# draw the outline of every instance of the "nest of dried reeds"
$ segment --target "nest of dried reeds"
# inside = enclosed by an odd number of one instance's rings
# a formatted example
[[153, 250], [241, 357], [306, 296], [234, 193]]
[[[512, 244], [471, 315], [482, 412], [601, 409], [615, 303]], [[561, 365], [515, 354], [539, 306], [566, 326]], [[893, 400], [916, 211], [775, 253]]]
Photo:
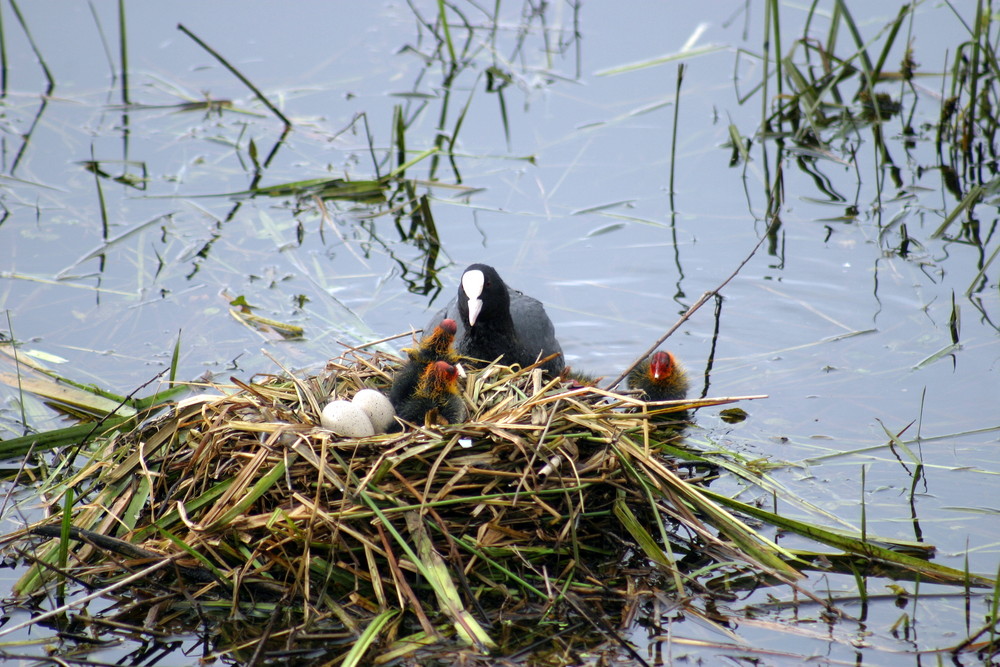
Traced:
[[[221, 599], [266, 610], [279, 601], [283, 607], [330, 615], [352, 634], [371, 620], [399, 616], [394, 622], [431, 637], [452, 633], [462, 641], [484, 649], [496, 645], [495, 623], [530, 611], [572, 609], [584, 614], [628, 602], [634, 582], [625, 575], [630, 562], [653, 563], [664, 587], [689, 587], [682, 560], [693, 566], [725, 562], [720, 571], [795, 574], [761, 539], [702, 494], [713, 468], [696, 454], [676, 448], [679, 426], [651, 418], [646, 404], [626, 396], [498, 366], [470, 373], [462, 383], [471, 418], [461, 425], [420, 427], [361, 439], [344, 439], [318, 426], [320, 410], [331, 395], [348, 398], [365, 386], [385, 391], [398, 358], [355, 351], [331, 363], [316, 377], [266, 376], [183, 401], [169, 412], [96, 448], [85, 466], [51, 494], [52, 507], [63, 515], [63, 524], [33, 528], [36, 534], [78, 539], [69, 557], [63, 539], [37, 551], [38, 561], [56, 563], [60, 557], [75, 575], [90, 580], [148, 569], [145, 578], [182, 600]], [[21, 581], [22, 590], [32, 589], [49, 571], [37, 566]]]

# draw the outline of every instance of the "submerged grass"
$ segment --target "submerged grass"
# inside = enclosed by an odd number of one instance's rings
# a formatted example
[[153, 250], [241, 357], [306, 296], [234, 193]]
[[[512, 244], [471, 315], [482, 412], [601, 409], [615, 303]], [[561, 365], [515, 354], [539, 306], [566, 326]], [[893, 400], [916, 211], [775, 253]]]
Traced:
[[[39, 498], [53, 516], [6, 538], [7, 545], [32, 541], [31, 566], [15, 587], [19, 594], [32, 597], [71, 578], [110, 593], [124, 576], [152, 565], [159, 573], [131, 591], [131, 604], [105, 614], [105, 620], [158, 630], [228, 616], [268, 627], [219, 650], [274, 658], [294, 644], [350, 664], [373, 659], [368, 651], [399, 658], [433, 643], [449, 642], [455, 651], [512, 653], [580, 622], [597, 630], [584, 643], [627, 642], [613, 630], [642, 598], [668, 592], [686, 614], [715, 623], [725, 621], [714, 602], [751, 587], [780, 585], [831, 608], [795, 584], [816, 559], [781, 547], [740, 517], [749, 516], [834, 547], [823, 567], [855, 572], [875, 567], [946, 581], [986, 586], [989, 581], [894, 551], [896, 546], [782, 517], [708, 489], [720, 468], [740, 468], [748, 485], [760, 475], [722, 454], [691, 451], [681, 446], [684, 422], [663, 422], [672, 410], [737, 400], [732, 398], [650, 404], [606, 390], [544, 379], [540, 372], [493, 366], [467, 376], [463, 393], [472, 415], [468, 423], [445, 426], [426, 424], [400, 434], [345, 440], [317, 426], [320, 407], [333, 395], [347, 398], [365, 386], [384, 390], [399, 359], [355, 350], [331, 362], [318, 377], [266, 376], [228, 386], [213, 385], [137, 428], [94, 441], [81, 468], [62, 467], [45, 482]], [[335, 646], [302, 638], [315, 633], [339, 636]]]
[[[0, 440], [0, 459], [24, 459], [30, 453], [38, 454], [53, 449], [61, 449], [67, 452], [76, 451], [95, 439], [106, 439], [115, 433], [129, 430], [150, 414], [158, 411], [167, 402], [187, 392], [186, 387], [173, 387], [142, 398], [134, 396], [153, 382], [156, 378], [138, 388], [130, 396], [122, 396], [59, 375], [24, 351], [18, 352], [18, 345], [12, 341], [8, 344], [0, 346], [0, 366], [11, 365], [14, 371], [0, 370], [0, 382], [19, 392], [22, 410], [28, 394], [42, 398], [46, 405], [83, 422], [64, 428]], [[169, 371], [172, 378], [176, 374], [177, 352], [176, 346]]]

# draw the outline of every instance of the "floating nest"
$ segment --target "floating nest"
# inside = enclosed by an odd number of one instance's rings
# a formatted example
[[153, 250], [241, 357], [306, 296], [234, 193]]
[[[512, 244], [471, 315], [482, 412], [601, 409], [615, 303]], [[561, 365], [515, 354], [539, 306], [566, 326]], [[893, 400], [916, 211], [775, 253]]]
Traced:
[[[278, 644], [321, 627], [326, 634], [315, 650], [338, 655], [376, 645], [383, 656], [403, 656], [426, 644], [448, 639], [475, 652], [516, 648], [571, 626], [603, 639], [644, 600], [641, 591], [672, 589], [678, 594], [718, 595], [740, 575], [743, 586], [799, 577], [782, 552], [719, 506], [707, 490], [717, 465], [679, 445], [684, 424], [669, 417], [693, 402], [655, 407], [631, 397], [495, 365], [468, 375], [461, 385], [471, 414], [467, 424], [418, 426], [399, 433], [347, 440], [319, 427], [320, 410], [331, 395], [346, 399], [362, 388], [386, 390], [399, 358], [353, 350], [314, 377], [262, 376], [247, 384], [202, 387], [212, 393], [192, 397], [130, 432], [109, 437], [92, 449], [87, 463], [45, 495], [54, 517], [26, 531], [50, 539], [33, 550], [36, 563], [17, 585], [21, 593], [36, 592], [64, 571], [93, 586], [119, 586], [133, 598], [115, 620], [176, 625], [185, 615], [264, 616], [271, 622], [241, 647], [249, 651], [267, 639]], [[135, 599], [156, 599], [155, 613]]]

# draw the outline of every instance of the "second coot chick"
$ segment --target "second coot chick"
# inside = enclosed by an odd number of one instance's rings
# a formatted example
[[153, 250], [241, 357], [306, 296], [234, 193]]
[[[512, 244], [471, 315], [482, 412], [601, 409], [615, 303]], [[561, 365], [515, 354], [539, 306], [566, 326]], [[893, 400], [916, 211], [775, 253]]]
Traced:
[[644, 399], [650, 401], [673, 400], [680, 400], [686, 398], [689, 385], [685, 372], [676, 359], [670, 352], [658, 351], [641, 363], [629, 374], [628, 380], [630, 388], [642, 390]]
[[449, 423], [463, 422], [469, 414], [458, 390], [458, 370], [446, 361], [435, 361], [427, 366], [421, 375], [414, 391], [397, 405], [396, 413], [399, 418], [422, 426], [428, 413], [435, 411], [439, 417]]
[[431, 324], [445, 317], [454, 319], [458, 326], [454, 343], [458, 352], [464, 356], [488, 362], [501, 357], [501, 362], [507, 365], [517, 364], [527, 366], [553, 354], [558, 355], [541, 366], [549, 373], [558, 374], [564, 369], [565, 362], [560, 345], [556, 339], [554, 327], [541, 302], [507, 286], [493, 267], [483, 264], [471, 264], [463, 274], [457, 297], [431, 319]]
[[439, 323], [430, 334], [424, 337], [415, 348], [403, 348], [410, 360], [427, 363], [432, 361], [443, 360], [453, 364], [458, 363], [458, 355], [452, 347], [457, 330], [457, 324], [455, 320], [446, 318]]
[[389, 398], [393, 406], [398, 408], [399, 404], [413, 393], [423, 373], [429, 364], [441, 360], [453, 365], [458, 363], [458, 356], [452, 346], [457, 329], [456, 322], [452, 319], [443, 319], [434, 328], [432, 332], [421, 340], [416, 347], [403, 349], [409, 359], [394, 376]]

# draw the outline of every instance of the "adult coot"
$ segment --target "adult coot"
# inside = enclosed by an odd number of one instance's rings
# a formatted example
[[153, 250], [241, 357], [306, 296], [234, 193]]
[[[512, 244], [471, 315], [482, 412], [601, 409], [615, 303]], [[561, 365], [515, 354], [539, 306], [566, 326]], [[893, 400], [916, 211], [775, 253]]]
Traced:
[[554, 327], [541, 302], [507, 286], [493, 267], [483, 264], [471, 264], [463, 274], [457, 296], [431, 319], [429, 327], [444, 318], [454, 319], [457, 323], [455, 345], [460, 355], [487, 362], [502, 357], [501, 362], [508, 365], [518, 364], [525, 366], [553, 354], [557, 355], [541, 366], [551, 374], [559, 374], [566, 365], [559, 342], [555, 338]]
[[689, 384], [685, 371], [670, 352], [662, 351], [657, 351], [641, 363], [629, 374], [628, 383], [631, 388], [642, 390], [645, 400], [653, 401], [670, 400], [678, 400], [686, 398]]
[[454, 319], [443, 319], [436, 325], [431, 333], [423, 338], [414, 348], [404, 348], [403, 352], [407, 354], [408, 360], [394, 376], [388, 399], [397, 409], [401, 402], [412, 394], [428, 365], [439, 360], [454, 364], [458, 364], [458, 355], [452, 346], [458, 326]]
[[[428, 414], [436, 411], [437, 417], [449, 423], [455, 423], [465, 420], [468, 414], [466, 407], [458, 391], [458, 370], [446, 361], [435, 361], [427, 366], [421, 375], [414, 391], [397, 406], [396, 413], [399, 418], [412, 423], [423, 425]], [[436, 417], [431, 415], [432, 420]]]

